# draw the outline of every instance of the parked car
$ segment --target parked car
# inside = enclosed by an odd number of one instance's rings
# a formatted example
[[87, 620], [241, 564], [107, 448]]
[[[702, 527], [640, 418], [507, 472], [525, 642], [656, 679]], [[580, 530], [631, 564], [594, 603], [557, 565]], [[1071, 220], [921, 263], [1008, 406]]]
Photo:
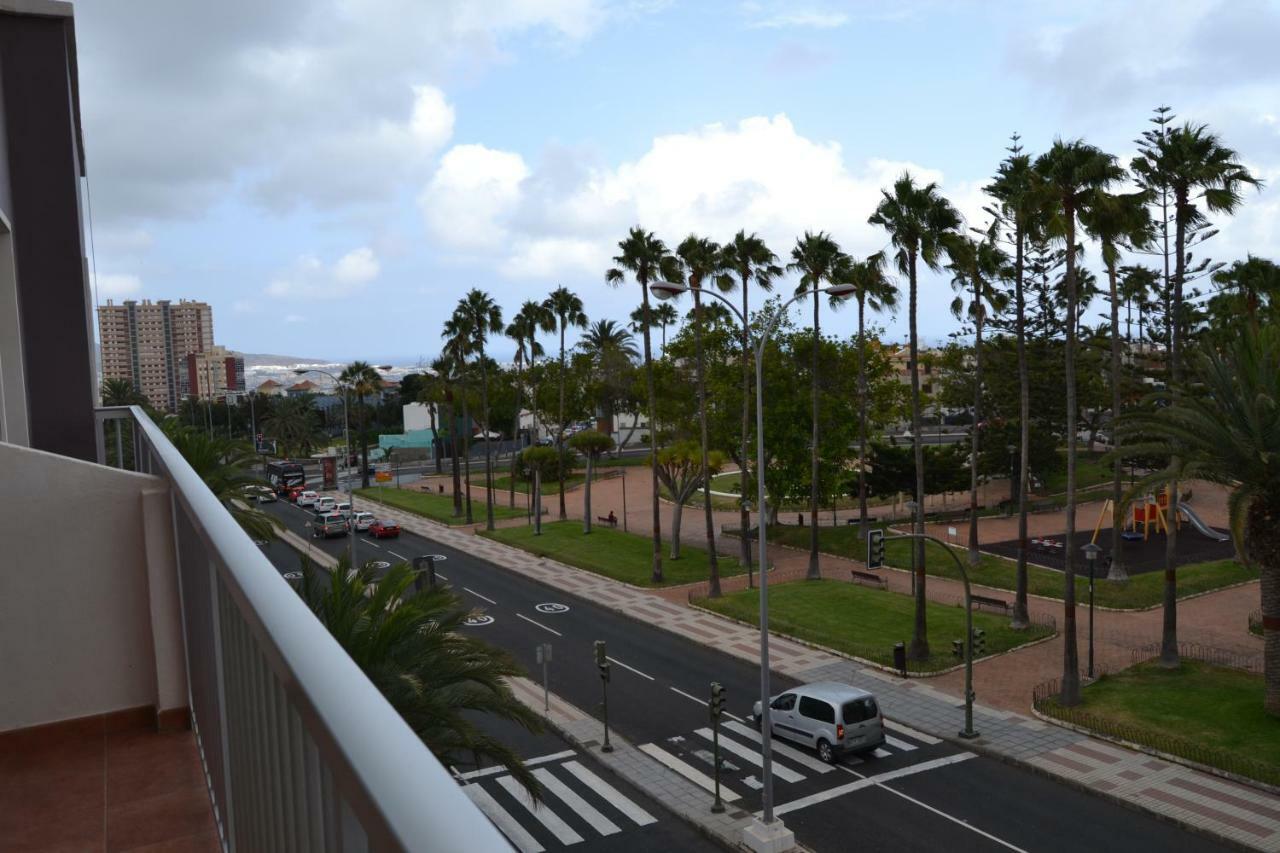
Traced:
[[[774, 697], [770, 703], [770, 722], [773, 735], [814, 748], [823, 762], [834, 763], [841, 754], [869, 752], [883, 745], [885, 739], [883, 718], [875, 697], [867, 691], [839, 682], [818, 682], [800, 686]], [[757, 701], [753, 708], [753, 720], [758, 728], [761, 723], [761, 704]]]
[[318, 497], [314, 504], [315, 512], [326, 513], [336, 511], [337, 503], [335, 499], [328, 496]]
[[353, 511], [352, 506], [349, 502], [342, 501], [336, 504], [336, 511], [341, 514], [349, 520], [350, 520]]
[[354, 513], [351, 521], [354, 529], [360, 532], [368, 531], [371, 526], [375, 522], [375, 518], [372, 513], [364, 511], [359, 511]]
[[296, 498], [296, 504], [301, 507], [314, 506], [319, 499], [319, 495], [314, 491], [308, 490], [304, 490], [299, 493]]
[[347, 520], [335, 511], [325, 514], [320, 514], [310, 523], [313, 538], [330, 538], [334, 536], [343, 536], [349, 534], [349, 528]]
[[278, 498], [274, 490], [266, 486], [258, 486], [255, 496], [258, 503], [276, 502]]
[[400, 534], [400, 527], [395, 521], [387, 519], [380, 519], [373, 522], [368, 531], [369, 535], [375, 538], [397, 538]]

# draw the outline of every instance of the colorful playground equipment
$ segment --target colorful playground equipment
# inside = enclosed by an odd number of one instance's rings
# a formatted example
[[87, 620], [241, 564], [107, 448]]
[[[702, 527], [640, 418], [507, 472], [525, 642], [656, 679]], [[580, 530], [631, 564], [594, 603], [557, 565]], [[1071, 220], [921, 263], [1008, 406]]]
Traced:
[[[1168, 535], [1167, 513], [1169, 502], [1168, 487], [1157, 494], [1148, 493], [1143, 500], [1133, 502], [1130, 515], [1121, 533], [1123, 539], [1131, 541], [1141, 538], [1145, 543], [1153, 531]], [[1178, 530], [1184, 519], [1200, 533], [1213, 540], [1223, 542], [1230, 540], [1230, 536], [1210, 527], [1199, 516], [1187, 500], [1180, 500], [1178, 504]], [[1111, 499], [1106, 499], [1102, 506], [1091, 541], [1095, 544], [1103, 523], [1114, 505]], [[1139, 525], [1143, 531], [1138, 532]]]

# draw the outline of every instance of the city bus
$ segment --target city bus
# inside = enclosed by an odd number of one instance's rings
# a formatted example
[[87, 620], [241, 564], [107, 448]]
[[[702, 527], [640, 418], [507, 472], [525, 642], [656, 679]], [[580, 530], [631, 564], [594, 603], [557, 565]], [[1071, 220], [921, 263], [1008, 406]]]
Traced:
[[284, 495], [292, 488], [305, 486], [306, 482], [305, 472], [301, 463], [286, 461], [269, 462], [266, 467], [267, 479], [278, 494]]

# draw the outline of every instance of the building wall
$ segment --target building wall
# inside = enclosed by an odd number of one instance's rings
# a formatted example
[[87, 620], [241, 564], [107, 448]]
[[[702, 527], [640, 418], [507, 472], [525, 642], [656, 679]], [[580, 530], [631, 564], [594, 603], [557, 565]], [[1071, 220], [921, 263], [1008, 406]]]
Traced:
[[184, 300], [174, 303], [170, 301], [129, 300], [117, 306], [110, 300], [98, 309], [99, 333], [103, 379], [127, 379], [155, 407], [174, 411], [181, 399], [195, 392], [187, 355], [212, 350], [212, 309], [207, 303]]
[[0, 444], [0, 507], [22, 507], [22, 511], [0, 513], [0, 541], [12, 543], [30, 539], [32, 519], [53, 518], [68, 526], [67, 535], [43, 536], [38, 557], [22, 558], [12, 549], [13, 560], [5, 563], [0, 601], [0, 684], [22, 689], [0, 689], [0, 732], [146, 705], [161, 711], [186, 706], [186, 677], [177, 592], [169, 492], [164, 480], [13, 445]]
[[[83, 172], [78, 109], [74, 31], [69, 4], [23, 3], [38, 14], [12, 14], [0, 3], [0, 83], [3, 105], [3, 156], [0, 160], [0, 197], [7, 196], [4, 211], [12, 226], [12, 243], [24, 365], [26, 406], [31, 446], [84, 459], [95, 458], [93, 409], [97, 396], [88, 284], [83, 244], [79, 177]], [[56, 377], [56, 381], [32, 381], [34, 377]]]

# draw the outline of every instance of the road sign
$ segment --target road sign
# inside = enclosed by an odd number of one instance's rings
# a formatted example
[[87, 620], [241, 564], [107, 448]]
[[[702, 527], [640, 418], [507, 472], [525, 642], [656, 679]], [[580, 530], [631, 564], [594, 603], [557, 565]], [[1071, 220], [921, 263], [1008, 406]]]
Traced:
[[392, 473], [385, 471], [375, 471], [375, 480], [381, 483], [390, 482], [392, 479]]

